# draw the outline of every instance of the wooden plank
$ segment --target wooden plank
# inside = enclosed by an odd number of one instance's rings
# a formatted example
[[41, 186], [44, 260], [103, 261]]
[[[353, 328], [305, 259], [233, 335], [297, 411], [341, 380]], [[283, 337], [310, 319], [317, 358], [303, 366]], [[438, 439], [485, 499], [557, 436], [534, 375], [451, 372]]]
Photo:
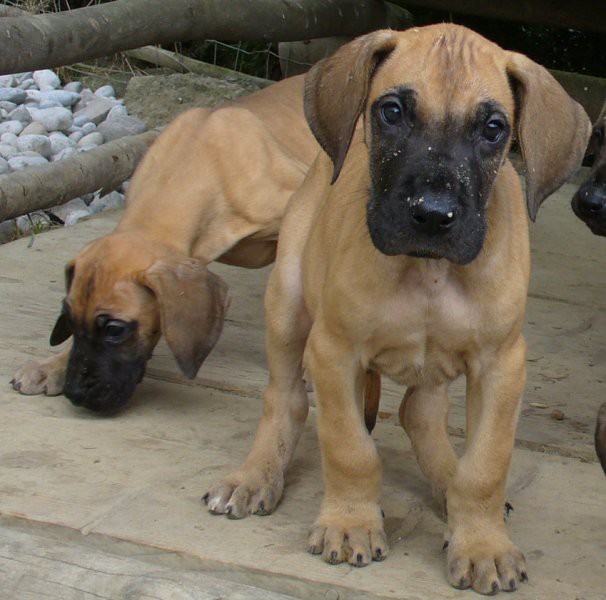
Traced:
[[[277, 512], [269, 518], [255, 517], [236, 522], [208, 514], [199, 499], [212, 480], [235, 467], [246, 454], [261, 408], [259, 403], [208, 389], [145, 381], [140, 388], [139, 402], [118, 418], [105, 420], [47, 397], [27, 401], [11, 392], [0, 393], [0, 434], [4, 442], [0, 455], [0, 512], [5, 518], [43, 523], [83, 534], [82, 543], [128, 543], [181, 556], [191, 568], [298, 597], [320, 599], [336, 592], [342, 598], [415, 598], [458, 599], [461, 593], [446, 585], [441, 547], [444, 525], [432, 501], [428, 484], [419, 473], [409, 445], [399, 427], [379, 422], [374, 436], [385, 465], [383, 503], [392, 554], [386, 562], [357, 570], [348, 566], [332, 567], [304, 552], [305, 536], [318, 508], [321, 496], [321, 479], [317, 440], [311, 416], [287, 479], [286, 495]], [[508, 495], [515, 508], [510, 525], [513, 537], [527, 554], [532, 583], [515, 597], [536, 600], [579, 597], [589, 600], [603, 599], [603, 501], [606, 483], [598, 465], [517, 449], [514, 459]]]
[[[261, 297], [266, 273], [216, 267], [230, 282], [235, 298], [223, 338], [193, 385], [182, 384], [167, 347], [160, 346], [129, 408], [116, 418], [102, 418], [72, 406], [62, 398], [24, 397], [0, 387], [0, 513], [11, 528], [22, 523], [41, 523], [58, 538], [115, 553], [125, 546], [166, 566], [202, 570], [211, 575], [301, 598], [346, 598], [455, 599], [462, 594], [446, 585], [441, 544], [444, 526], [394, 413], [403, 389], [387, 386], [380, 419], [374, 435], [385, 466], [383, 503], [392, 554], [386, 562], [358, 570], [345, 565], [332, 567], [304, 552], [305, 535], [321, 499], [321, 477], [313, 411], [287, 479], [286, 495], [275, 515], [236, 522], [209, 515], [198, 500], [211, 481], [238, 465], [248, 449], [261, 409], [259, 398], [266, 376], [262, 347]], [[533, 230], [536, 269], [527, 325], [530, 344], [529, 381], [507, 495], [516, 508], [510, 523], [513, 537], [528, 557], [531, 582], [515, 595], [521, 599], [581, 598], [589, 600], [603, 599], [604, 564], [603, 505], [606, 483], [599, 466], [564, 457], [569, 454], [589, 457], [590, 430], [601, 395], [606, 328], [598, 289], [606, 271], [598, 247], [602, 241], [587, 235], [569, 211], [570, 186], [549, 203]], [[117, 215], [104, 215], [79, 225], [37, 236], [30, 248], [26, 239], [0, 248], [4, 270], [0, 282], [4, 302], [0, 304], [0, 379], [7, 381], [24, 357], [47, 355], [47, 337], [63, 293], [62, 266], [86, 241], [110, 230]], [[461, 386], [455, 387], [452, 423], [455, 433], [462, 424]], [[560, 402], [567, 417], [563, 422], [549, 419], [549, 410]], [[554, 456], [528, 450], [552, 444]], [[0, 563], [0, 582], [11, 570]], [[549, 409], [538, 409], [528, 403], [542, 401]], [[55, 581], [42, 572], [41, 581]]]
[[0, 571], [1, 597], [22, 600], [39, 600], [44, 597], [53, 600], [87, 600], [91, 599], [111, 600], [126, 598], [141, 600], [174, 600], [178, 599], [213, 600], [293, 600], [292, 597], [210, 576], [200, 572], [154, 565], [137, 559], [137, 553], [119, 555], [58, 538], [47, 528], [35, 528], [40, 534], [0, 525]]

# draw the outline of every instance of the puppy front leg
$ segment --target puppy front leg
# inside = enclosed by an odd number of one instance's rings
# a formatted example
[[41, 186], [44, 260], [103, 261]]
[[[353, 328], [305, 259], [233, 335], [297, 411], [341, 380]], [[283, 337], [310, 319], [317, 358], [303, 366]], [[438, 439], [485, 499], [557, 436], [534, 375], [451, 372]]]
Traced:
[[239, 469], [211, 486], [203, 498], [212, 514], [224, 514], [231, 518], [242, 518], [250, 514], [266, 515], [272, 512], [282, 496], [284, 484], [284, 474], [291, 460], [309, 410], [309, 405], [303, 377], [302, 358], [310, 324], [303, 300], [297, 272], [293, 273], [290, 268], [277, 265], [270, 277], [265, 298], [267, 330], [266, 349], [270, 374], [268, 385], [264, 393], [263, 412], [250, 453]]
[[373, 560], [381, 560], [386, 557], [388, 549], [380, 506], [381, 464], [373, 441], [365, 427], [361, 408], [364, 380], [364, 371], [348, 346], [319, 326], [314, 325], [306, 351], [306, 364], [309, 368], [317, 396], [318, 430], [322, 456], [324, 483], [324, 496], [319, 516], [309, 534], [308, 551], [313, 554], [322, 554], [324, 561], [334, 564], [346, 561], [355, 566], [365, 566]]
[[471, 366], [468, 375], [468, 400], [475, 408], [467, 415], [474, 421], [469, 424], [470, 435], [465, 453], [460, 459], [454, 476], [447, 491], [449, 543], [448, 552], [448, 579], [453, 586], [461, 589], [471, 587], [480, 593], [493, 594], [499, 590], [514, 591], [519, 582], [527, 579], [524, 556], [509, 539], [503, 518], [506, 481], [512, 454], [519, 408], [525, 382], [525, 343], [521, 335], [514, 343], [509, 345], [483, 364], [481, 359]]
[[70, 340], [65, 349], [59, 353], [41, 361], [29, 361], [19, 368], [10, 382], [13, 388], [20, 393], [26, 395], [31, 395], [44, 394], [48, 396], [53, 396], [60, 395], [63, 391], [67, 366], [72, 346], [72, 341]]

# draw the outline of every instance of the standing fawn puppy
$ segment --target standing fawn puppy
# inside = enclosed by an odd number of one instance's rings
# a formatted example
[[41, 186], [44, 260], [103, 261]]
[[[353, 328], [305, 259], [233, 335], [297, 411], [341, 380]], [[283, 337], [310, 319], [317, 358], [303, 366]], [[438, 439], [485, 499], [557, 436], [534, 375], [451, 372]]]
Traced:
[[[281, 230], [277, 259], [266, 293], [267, 347], [269, 374], [263, 414], [251, 452], [240, 469], [212, 486], [205, 497], [210, 511], [235, 517], [272, 512], [283, 492], [284, 476], [309, 411], [302, 374], [305, 365], [315, 387], [325, 492], [320, 511], [308, 537], [308, 551], [333, 564], [346, 561], [357, 567], [385, 558], [388, 552], [381, 508], [381, 462], [364, 422], [364, 389], [380, 373], [408, 386], [400, 410], [401, 423], [411, 439], [419, 463], [437, 495], [447, 498], [448, 580], [454, 586], [489, 594], [514, 589], [527, 578], [524, 556], [510, 540], [503, 519], [504, 494], [525, 378], [525, 344], [522, 333], [530, 267], [527, 209], [533, 220], [542, 201], [579, 167], [590, 131], [588, 117], [546, 70], [522, 55], [506, 51], [464, 27], [444, 24], [402, 32], [380, 31], [358, 38], [312, 68], [305, 82], [305, 111], [312, 130], [323, 149], [298, 192], [292, 196]], [[447, 436], [448, 385], [461, 374], [467, 378], [467, 446], [459, 459]], [[516, 173], [506, 157], [516, 131], [528, 169], [526, 203]]]

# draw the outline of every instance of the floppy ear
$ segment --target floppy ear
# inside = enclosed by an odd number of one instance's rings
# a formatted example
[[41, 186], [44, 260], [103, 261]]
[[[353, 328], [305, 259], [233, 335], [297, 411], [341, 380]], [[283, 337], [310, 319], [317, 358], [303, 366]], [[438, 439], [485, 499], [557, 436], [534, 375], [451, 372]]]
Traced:
[[216, 343], [221, 333], [226, 312], [228, 307], [227, 286], [223, 280], [208, 270], [204, 264], [195, 259], [185, 258], [181, 260], [158, 260], [147, 270], [139, 274], [138, 282], [151, 290], [155, 295], [159, 305], [162, 331], [183, 373], [189, 378], [195, 377], [201, 365]]
[[[60, 344], [69, 338], [72, 334], [72, 332], [68, 316], [64, 306], [55, 324], [50, 336], [49, 342], [52, 347]], [[72, 261], [66, 265], [65, 272], [66, 291], [68, 294], [73, 280], [75, 268], [75, 261]]]
[[397, 43], [397, 35], [391, 30], [381, 30], [358, 38], [338, 49], [334, 55], [320, 61], [310, 69], [306, 76], [304, 94], [304, 106], [306, 118], [313, 133], [321, 146], [332, 160], [334, 167], [332, 183], [336, 180], [343, 165], [359, 116], [363, 112], [373, 73], [380, 62], [393, 50]]
[[526, 192], [528, 212], [531, 220], [535, 220], [539, 207], [546, 197], [555, 191], [580, 167], [591, 131], [590, 121], [582, 106], [572, 99], [548, 71], [525, 56], [517, 53], [510, 52], [507, 67], [507, 71], [512, 81], [516, 102], [518, 139], [526, 166]]

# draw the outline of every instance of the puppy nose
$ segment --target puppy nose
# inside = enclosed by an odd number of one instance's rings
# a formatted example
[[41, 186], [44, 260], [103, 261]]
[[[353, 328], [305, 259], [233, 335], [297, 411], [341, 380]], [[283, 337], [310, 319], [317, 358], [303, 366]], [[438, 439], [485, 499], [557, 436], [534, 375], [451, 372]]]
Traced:
[[584, 187], [579, 190], [576, 195], [576, 204], [580, 212], [585, 215], [592, 215], [601, 211], [606, 207], [606, 188], [592, 186], [590, 187]]
[[411, 218], [414, 226], [417, 230], [427, 234], [435, 234], [444, 233], [451, 229], [457, 220], [458, 212], [458, 208], [456, 202], [449, 198], [429, 195], [422, 197], [411, 205]]

